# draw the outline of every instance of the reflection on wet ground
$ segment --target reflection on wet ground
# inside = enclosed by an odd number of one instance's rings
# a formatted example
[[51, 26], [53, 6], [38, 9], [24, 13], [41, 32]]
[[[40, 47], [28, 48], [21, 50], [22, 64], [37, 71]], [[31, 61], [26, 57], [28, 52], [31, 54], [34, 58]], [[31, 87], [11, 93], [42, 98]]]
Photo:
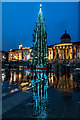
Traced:
[[[54, 69], [48, 72], [45, 70], [39, 70], [35, 71], [20, 69], [21, 70], [11, 69], [7, 71], [3, 70], [2, 75], [2, 88], [3, 106], [3, 118], [80, 118], [80, 81], [79, 70], [78, 72], [74, 70], [69, 66], [56, 65]], [[10, 104], [9, 102], [10, 100]], [[7, 102], [7, 106], [6, 104]]]

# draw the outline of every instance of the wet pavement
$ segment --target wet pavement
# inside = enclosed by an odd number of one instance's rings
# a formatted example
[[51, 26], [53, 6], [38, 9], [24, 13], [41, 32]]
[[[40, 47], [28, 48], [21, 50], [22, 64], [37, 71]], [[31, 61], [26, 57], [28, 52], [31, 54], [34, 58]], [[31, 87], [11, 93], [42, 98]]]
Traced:
[[[25, 70], [20, 71], [12, 70], [11, 69], [10, 74], [6, 82], [6, 77], [3, 81], [2, 89], [3, 91], [2, 95], [3, 99], [3, 105], [2, 103], [3, 111], [2, 109], [3, 114], [2, 115], [3, 119], [6, 118], [77, 118], [75, 119], [80, 118], [80, 83], [78, 82], [80, 79], [78, 76], [77, 76], [73, 76], [75, 75], [73, 69], [69, 67], [65, 69], [65, 65], [64, 67], [60, 66], [57, 65], [54, 70], [54, 72], [52, 71], [48, 72], [48, 73], [44, 71], [37, 71], [37, 74], [34, 70], [33, 72]], [[77, 79], [76, 81], [76, 77], [77, 77]]]

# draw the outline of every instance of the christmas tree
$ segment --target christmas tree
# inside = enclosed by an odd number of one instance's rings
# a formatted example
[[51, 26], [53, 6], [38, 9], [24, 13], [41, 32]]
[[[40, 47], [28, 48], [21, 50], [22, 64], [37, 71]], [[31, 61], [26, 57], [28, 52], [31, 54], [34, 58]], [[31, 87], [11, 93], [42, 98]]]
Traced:
[[33, 47], [31, 57], [31, 63], [34, 65], [32, 66], [36, 65], [38, 67], [43, 67], [47, 65], [48, 64], [47, 55], [47, 40], [46, 42], [47, 35], [45, 26], [44, 21], [44, 20], [41, 8], [42, 5], [40, 3], [40, 11], [39, 11], [37, 20], [36, 25], [34, 30], [33, 39]]

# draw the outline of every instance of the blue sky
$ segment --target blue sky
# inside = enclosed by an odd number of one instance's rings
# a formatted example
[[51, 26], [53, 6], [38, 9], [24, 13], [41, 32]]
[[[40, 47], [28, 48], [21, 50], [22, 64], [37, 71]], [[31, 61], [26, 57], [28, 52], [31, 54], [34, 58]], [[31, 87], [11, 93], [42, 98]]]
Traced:
[[[19, 42], [23, 44], [23, 47], [29, 47], [33, 46], [33, 40], [32, 36], [36, 23], [36, 22], [38, 15], [40, 3], [32, 2], [28, 3], [30, 2], [7, 2], [2, 4], [2, 49], [6, 51], [10, 50], [11, 49], [18, 49]], [[47, 44], [49, 45], [53, 44], [60, 43], [60, 39], [62, 35], [65, 31], [66, 28], [67, 32], [68, 33], [69, 33], [71, 37], [71, 41], [74, 42], [74, 41], [78, 41], [78, 3], [76, 2], [52, 2], [52, 3], [47, 2], [43, 2], [42, 5], [42, 10], [44, 19], [45, 17], [45, 22], [47, 34]]]

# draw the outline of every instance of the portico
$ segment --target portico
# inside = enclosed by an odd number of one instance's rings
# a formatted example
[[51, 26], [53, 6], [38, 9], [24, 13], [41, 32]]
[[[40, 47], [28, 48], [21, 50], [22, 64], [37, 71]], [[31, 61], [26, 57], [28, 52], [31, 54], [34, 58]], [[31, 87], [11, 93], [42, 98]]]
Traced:
[[68, 35], [66, 31], [65, 30], [65, 34], [62, 35], [61, 39], [61, 43], [59, 44], [51, 45], [48, 49], [48, 59], [51, 60], [60, 60], [69, 59], [67, 60], [72, 59], [80, 59], [80, 42], [71, 42], [71, 38], [69, 34]]

